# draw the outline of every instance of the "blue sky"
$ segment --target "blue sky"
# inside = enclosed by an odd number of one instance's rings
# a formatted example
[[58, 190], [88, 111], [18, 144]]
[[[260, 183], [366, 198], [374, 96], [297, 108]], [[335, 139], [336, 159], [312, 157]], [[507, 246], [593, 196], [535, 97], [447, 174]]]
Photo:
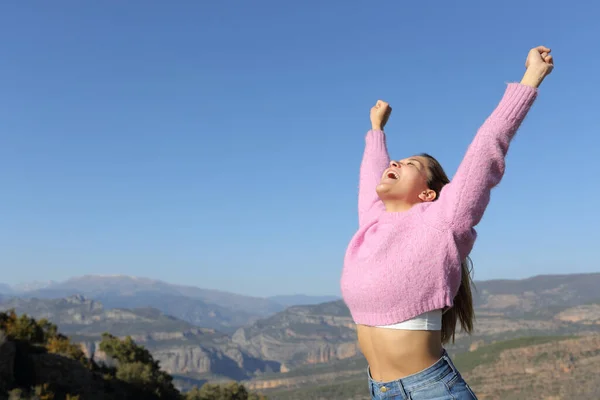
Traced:
[[0, 8], [0, 257], [1, 281], [12, 284], [32, 280], [60, 280], [83, 274], [127, 274], [254, 295], [298, 293], [336, 295], [345, 247], [357, 227], [356, 204], [358, 171], [370, 108], [379, 97], [390, 102], [394, 110], [387, 132], [391, 156], [398, 159], [424, 150], [436, 156], [452, 176], [476, 130], [502, 97], [506, 82], [520, 80], [528, 48], [541, 44], [552, 47], [557, 65], [509, 151], [505, 178], [493, 194], [472, 255], [476, 279], [521, 278], [538, 274], [598, 271], [598, 163], [594, 160], [600, 147], [598, 49], [600, 5], [551, 1], [458, 2], [258, 1], [3, 2]]

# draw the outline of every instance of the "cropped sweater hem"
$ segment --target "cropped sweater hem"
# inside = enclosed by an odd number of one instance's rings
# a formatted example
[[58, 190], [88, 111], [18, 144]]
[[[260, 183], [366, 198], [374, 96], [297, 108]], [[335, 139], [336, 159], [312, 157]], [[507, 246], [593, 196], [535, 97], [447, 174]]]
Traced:
[[431, 311], [453, 306], [453, 302], [451, 294], [447, 293], [439, 297], [435, 298], [428, 301], [415, 304], [403, 304], [397, 308], [385, 312], [379, 313], [371, 311], [367, 312], [355, 311], [351, 311], [351, 315], [355, 324], [370, 326], [375, 326], [388, 325], [403, 322], [424, 313]]

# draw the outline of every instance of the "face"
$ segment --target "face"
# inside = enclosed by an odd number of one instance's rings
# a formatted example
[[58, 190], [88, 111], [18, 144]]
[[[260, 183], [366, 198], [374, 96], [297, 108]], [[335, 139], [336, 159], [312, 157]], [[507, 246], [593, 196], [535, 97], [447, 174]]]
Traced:
[[391, 161], [389, 167], [384, 171], [379, 184], [376, 189], [379, 196], [383, 201], [388, 201], [397, 200], [412, 204], [427, 201], [433, 201], [436, 195], [434, 191], [428, 188], [428, 159], [421, 156], [412, 157], [397, 161]]

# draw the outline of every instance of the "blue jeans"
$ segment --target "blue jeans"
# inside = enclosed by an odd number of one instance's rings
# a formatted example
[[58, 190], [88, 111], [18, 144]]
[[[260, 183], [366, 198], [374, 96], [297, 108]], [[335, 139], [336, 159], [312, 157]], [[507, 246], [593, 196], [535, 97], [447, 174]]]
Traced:
[[369, 369], [368, 371], [370, 393], [372, 400], [385, 400], [389, 399], [404, 400], [477, 400], [477, 398], [471, 389], [464, 380], [445, 350], [442, 356], [436, 363], [422, 371], [398, 380], [389, 382], [378, 382], [372, 379]]

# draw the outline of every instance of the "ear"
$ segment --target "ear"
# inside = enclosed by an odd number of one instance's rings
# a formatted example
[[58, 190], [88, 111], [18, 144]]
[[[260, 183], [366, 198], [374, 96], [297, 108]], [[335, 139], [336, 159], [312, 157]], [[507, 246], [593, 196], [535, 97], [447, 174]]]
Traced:
[[436, 192], [430, 189], [427, 189], [419, 194], [419, 199], [424, 202], [431, 202], [435, 200], [437, 196]]

